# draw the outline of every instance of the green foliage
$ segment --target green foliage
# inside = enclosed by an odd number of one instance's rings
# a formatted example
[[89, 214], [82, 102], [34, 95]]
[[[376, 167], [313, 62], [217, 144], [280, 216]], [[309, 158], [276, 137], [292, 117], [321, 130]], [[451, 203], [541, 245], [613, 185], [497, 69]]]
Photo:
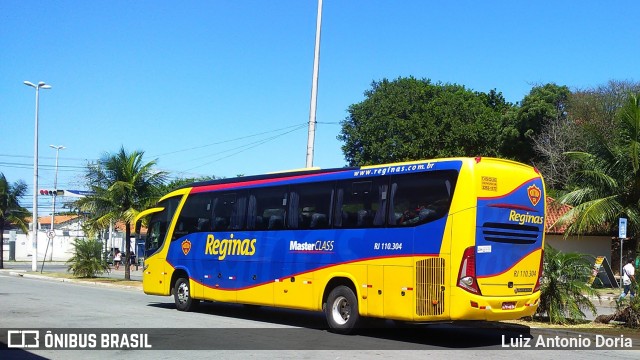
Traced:
[[[15, 225], [22, 229], [25, 233], [28, 232], [27, 222], [26, 218], [30, 215], [28, 211], [19, 204], [19, 199], [25, 195], [27, 188], [26, 184], [22, 181], [18, 181], [13, 184], [10, 184], [3, 173], [0, 173], [0, 238], [3, 233], [5, 228], [11, 225]], [[0, 269], [2, 269], [4, 260], [3, 255], [3, 251], [0, 251]]]
[[596, 291], [591, 288], [587, 282], [591, 274], [593, 262], [585, 255], [574, 253], [563, 253], [547, 245], [545, 248], [544, 259], [543, 277], [541, 285], [541, 294], [540, 303], [536, 314], [548, 316], [551, 323], [564, 324], [584, 319], [585, 315], [582, 310], [586, 309], [595, 314], [596, 308], [587, 296], [597, 295]]
[[349, 106], [349, 116], [341, 123], [342, 129], [338, 139], [344, 142], [342, 149], [347, 161], [351, 166], [453, 156], [499, 156], [503, 129], [503, 120], [513, 106], [494, 90], [488, 94], [473, 92], [460, 85], [450, 84], [433, 84], [427, 79], [420, 80], [410, 77], [390, 81], [386, 79], [372, 83], [372, 88], [365, 92], [366, 100]]
[[631, 234], [637, 234], [640, 229], [640, 94], [630, 94], [625, 104], [615, 115], [615, 133], [589, 127], [584, 127], [589, 132], [591, 141], [588, 145], [588, 151], [567, 153], [580, 167], [570, 181], [571, 186], [560, 201], [575, 206], [558, 221], [569, 225], [565, 234], [583, 234], [596, 231], [607, 233], [615, 232], [619, 217], [625, 217], [629, 219], [628, 227]]
[[567, 116], [566, 105], [571, 91], [565, 86], [559, 86], [552, 83], [541, 86], [535, 86], [523, 100], [514, 117], [509, 117], [510, 124], [503, 140], [504, 146], [502, 150], [504, 155], [525, 163], [530, 163], [536, 159], [533, 143], [533, 139], [541, 133], [544, 126], [553, 121], [557, 121]]
[[102, 244], [98, 241], [94, 239], [74, 239], [74, 255], [67, 261], [68, 271], [72, 272], [74, 276], [84, 278], [93, 278], [100, 274], [110, 271], [107, 262], [101, 257], [102, 248]]
[[[553, 117], [553, 106], [549, 105], [541, 130], [532, 138], [536, 155], [533, 159], [537, 168], [541, 171], [544, 176], [547, 188], [554, 188], [559, 190], [568, 188], [571, 182], [571, 178], [576, 172], [578, 167], [575, 160], [567, 156], [567, 152], [587, 152], [594, 147], [599, 147], [599, 143], [610, 144], [617, 143], [616, 139], [620, 133], [618, 117], [621, 109], [626, 103], [630, 93], [640, 92], [640, 83], [628, 81], [609, 81], [608, 83], [592, 88], [574, 90], [568, 97], [565, 104], [563, 87], [558, 88], [557, 98], [563, 100], [555, 108], [561, 110]], [[513, 145], [518, 144], [515, 139]]]
[[640, 328], [640, 293], [638, 293], [639, 289], [637, 282], [631, 285], [635, 287], [635, 292], [636, 296], [632, 297], [628, 294], [622, 301], [616, 300], [616, 306], [617, 310], [615, 316], [615, 320], [624, 322], [626, 327], [636, 328]]

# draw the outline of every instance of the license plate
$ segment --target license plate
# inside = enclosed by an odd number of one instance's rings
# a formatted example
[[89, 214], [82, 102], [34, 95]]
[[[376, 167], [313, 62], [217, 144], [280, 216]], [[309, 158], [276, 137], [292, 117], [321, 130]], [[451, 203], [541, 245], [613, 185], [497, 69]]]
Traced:
[[502, 310], [512, 310], [516, 308], [516, 303], [514, 302], [503, 302], [502, 305]]

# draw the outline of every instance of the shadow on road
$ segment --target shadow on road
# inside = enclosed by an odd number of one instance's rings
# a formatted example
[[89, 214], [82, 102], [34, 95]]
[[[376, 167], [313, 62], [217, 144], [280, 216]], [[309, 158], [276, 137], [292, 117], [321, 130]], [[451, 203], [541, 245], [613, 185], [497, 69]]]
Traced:
[[[262, 331], [269, 331], [270, 335], [287, 340], [281, 340], [283, 348], [291, 348], [291, 344], [307, 343], [311, 336], [321, 345], [318, 349], [344, 348], [355, 349], [364, 349], [371, 348], [371, 344], [375, 343], [374, 349], [439, 349], [492, 348], [501, 348], [502, 344], [533, 338], [529, 327], [520, 325], [488, 322], [457, 322], [418, 324], [412, 324], [389, 320], [363, 319], [361, 327], [351, 335], [337, 335], [328, 331], [324, 315], [319, 312], [314, 312], [266, 307], [216, 303], [202, 303], [196, 311], [204, 316], [211, 315], [254, 321], [265, 323], [263, 329], [244, 329], [253, 336]], [[174, 303], [153, 303], [149, 306], [176, 312]], [[280, 325], [296, 327], [302, 329], [270, 328], [274, 325]], [[243, 329], [228, 329], [236, 333]]]
[[29, 352], [21, 349], [8, 349], [8, 345], [4, 342], [0, 342], [0, 357], [4, 360], [35, 360], [48, 359], [46, 358]]

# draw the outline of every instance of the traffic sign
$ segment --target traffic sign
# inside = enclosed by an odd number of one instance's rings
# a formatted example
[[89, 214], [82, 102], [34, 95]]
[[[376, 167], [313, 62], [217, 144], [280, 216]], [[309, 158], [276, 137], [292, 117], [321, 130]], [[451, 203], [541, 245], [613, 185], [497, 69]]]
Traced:
[[626, 239], [627, 237], [627, 219], [625, 218], [620, 218], [619, 221], [619, 236], [617, 236], [621, 239]]
[[54, 230], [48, 230], [46, 234], [47, 234], [47, 236], [50, 240], [54, 238], [55, 237], [55, 233]]

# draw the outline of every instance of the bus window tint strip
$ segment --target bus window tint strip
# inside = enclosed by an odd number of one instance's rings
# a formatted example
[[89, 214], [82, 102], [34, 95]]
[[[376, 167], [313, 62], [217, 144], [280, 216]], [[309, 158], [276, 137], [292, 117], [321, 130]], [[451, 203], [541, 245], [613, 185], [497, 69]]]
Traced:
[[347, 229], [389, 227], [412, 227], [442, 218], [448, 213], [458, 173], [453, 169], [420, 173], [413, 173], [366, 179], [357, 179], [290, 185], [259, 187], [248, 190], [192, 193], [186, 202], [175, 229], [173, 240], [198, 232], [209, 232], [239, 230], [251, 230], [262, 231], [288, 229], [303, 230], [338, 228]]

